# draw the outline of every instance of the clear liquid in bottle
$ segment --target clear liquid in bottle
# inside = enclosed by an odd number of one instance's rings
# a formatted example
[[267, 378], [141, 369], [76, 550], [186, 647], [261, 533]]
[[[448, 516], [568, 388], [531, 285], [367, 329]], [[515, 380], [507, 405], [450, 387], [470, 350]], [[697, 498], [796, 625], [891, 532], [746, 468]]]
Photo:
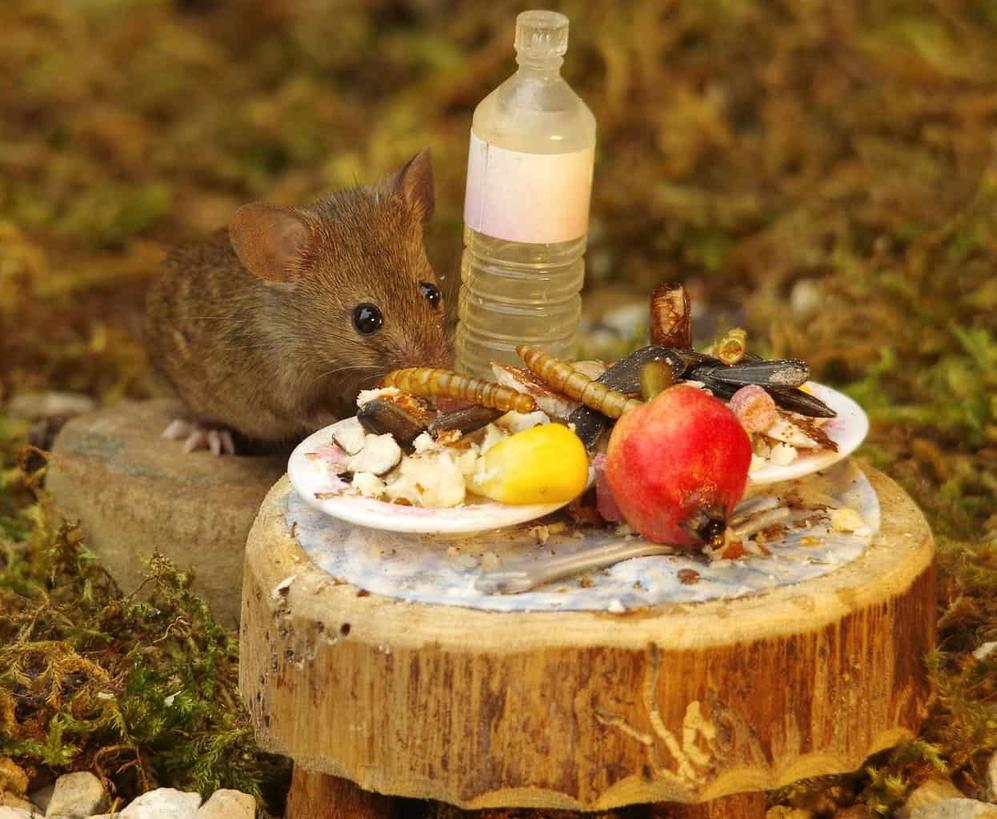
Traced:
[[459, 370], [491, 378], [490, 362], [520, 363], [514, 349], [520, 344], [536, 345], [559, 357], [571, 357], [576, 346], [595, 143], [595, 121], [592, 113], [559, 74], [568, 39], [568, 19], [558, 12], [534, 10], [518, 15], [515, 44], [519, 70], [478, 105], [473, 116], [465, 208], [464, 248], [456, 346]]

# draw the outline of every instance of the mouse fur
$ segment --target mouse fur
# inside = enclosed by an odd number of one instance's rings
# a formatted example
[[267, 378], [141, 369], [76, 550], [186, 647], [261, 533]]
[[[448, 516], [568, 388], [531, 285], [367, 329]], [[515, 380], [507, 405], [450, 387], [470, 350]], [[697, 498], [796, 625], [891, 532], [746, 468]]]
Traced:
[[[424, 150], [378, 185], [338, 191], [302, 209], [257, 202], [238, 209], [227, 228], [201, 242], [177, 248], [164, 262], [161, 275], [148, 292], [145, 335], [151, 363], [169, 381], [197, 424], [230, 429], [256, 441], [279, 442], [297, 439], [332, 421], [354, 414], [357, 391], [373, 386], [388, 370], [413, 366], [450, 366], [453, 351], [444, 325], [444, 307], [437, 277], [427, 259], [422, 232], [435, 204], [429, 150]], [[373, 305], [383, 316], [383, 326], [368, 335], [358, 331], [354, 313], [360, 304]]]

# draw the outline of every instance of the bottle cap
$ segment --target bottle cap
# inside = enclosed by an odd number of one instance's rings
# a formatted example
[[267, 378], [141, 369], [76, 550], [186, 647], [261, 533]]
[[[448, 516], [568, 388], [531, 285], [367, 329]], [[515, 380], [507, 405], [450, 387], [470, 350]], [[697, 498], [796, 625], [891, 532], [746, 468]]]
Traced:
[[547, 10], [529, 10], [519, 14], [516, 19], [515, 49], [520, 58], [541, 61], [553, 57], [560, 58], [567, 52], [569, 21], [566, 16], [558, 12]]

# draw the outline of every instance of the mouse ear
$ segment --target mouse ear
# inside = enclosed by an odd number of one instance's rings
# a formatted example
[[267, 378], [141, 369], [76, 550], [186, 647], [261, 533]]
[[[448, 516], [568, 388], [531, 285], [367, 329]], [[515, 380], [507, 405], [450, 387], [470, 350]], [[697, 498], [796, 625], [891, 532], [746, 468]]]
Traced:
[[401, 194], [406, 203], [411, 207], [423, 222], [428, 221], [432, 216], [434, 209], [434, 186], [431, 162], [430, 149], [427, 147], [414, 156], [398, 173], [391, 176], [387, 181], [391, 189]]
[[311, 239], [309, 226], [301, 215], [293, 210], [261, 202], [243, 205], [236, 211], [229, 225], [230, 241], [242, 265], [259, 278], [271, 281], [287, 282], [293, 280], [300, 269], [301, 262]]

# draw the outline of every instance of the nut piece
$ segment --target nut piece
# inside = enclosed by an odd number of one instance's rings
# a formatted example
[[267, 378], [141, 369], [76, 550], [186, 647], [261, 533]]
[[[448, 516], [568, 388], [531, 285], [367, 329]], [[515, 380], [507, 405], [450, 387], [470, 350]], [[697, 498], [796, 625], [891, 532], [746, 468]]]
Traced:
[[356, 417], [351, 417], [337, 422], [331, 426], [332, 435], [334, 442], [349, 455], [356, 455], [364, 446], [366, 432]]
[[377, 475], [383, 475], [399, 464], [402, 456], [402, 451], [398, 444], [390, 434], [381, 435], [367, 435], [361, 450], [351, 457], [348, 462], [348, 470], [356, 473], [367, 472]]

